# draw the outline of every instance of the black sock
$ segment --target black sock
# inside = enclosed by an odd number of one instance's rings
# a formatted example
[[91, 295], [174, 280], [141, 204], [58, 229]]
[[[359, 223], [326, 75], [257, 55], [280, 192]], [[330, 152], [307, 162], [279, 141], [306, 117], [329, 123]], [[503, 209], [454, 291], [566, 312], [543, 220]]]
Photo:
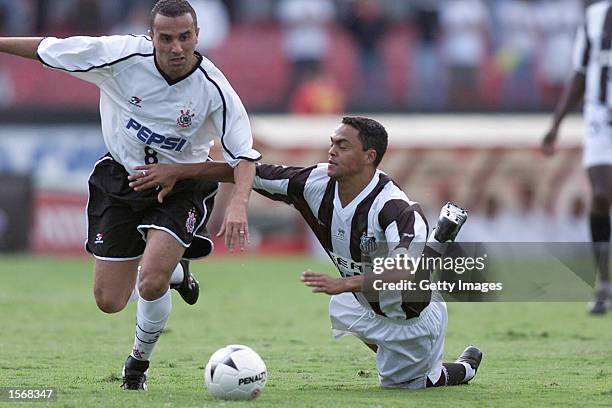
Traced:
[[427, 380], [426, 386], [427, 388], [434, 387], [446, 386], [447, 376], [446, 369], [443, 367], [441, 371], [440, 377], [436, 383], [432, 383], [430, 379], [428, 377]]
[[609, 242], [611, 234], [611, 225], [609, 216], [591, 215], [590, 218], [590, 224], [592, 240], [594, 242]]
[[446, 385], [457, 385], [463, 383], [466, 375], [466, 369], [464, 365], [460, 363], [442, 363], [446, 371]]
[[428, 377], [427, 382], [427, 387], [434, 387], [458, 385], [463, 383], [466, 375], [466, 369], [464, 365], [460, 363], [443, 363], [442, 373], [439, 380], [435, 384], [430, 381]]
[[149, 361], [143, 360], [139, 360], [129, 355], [125, 363], [125, 366], [126, 370], [134, 370], [142, 372], [144, 372], [148, 369], [149, 365]]
[[609, 282], [609, 273], [608, 269], [609, 255], [609, 245], [611, 234], [611, 224], [609, 215], [603, 216], [591, 214], [590, 218], [590, 224], [592, 240], [594, 244], [594, 252], [596, 260], [596, 265], [602, 282]]

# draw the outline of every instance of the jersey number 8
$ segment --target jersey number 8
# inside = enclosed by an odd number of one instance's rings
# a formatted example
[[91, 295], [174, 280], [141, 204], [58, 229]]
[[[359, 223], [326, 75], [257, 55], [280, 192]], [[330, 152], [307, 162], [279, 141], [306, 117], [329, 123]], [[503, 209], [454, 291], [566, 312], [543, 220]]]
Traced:
[[152, 148], [147, 146], [144, 150], [145, 155], [144, 158], [145, 164], [155, 164], [159, 161], [157, 156], [157, 152], [153, 149]]

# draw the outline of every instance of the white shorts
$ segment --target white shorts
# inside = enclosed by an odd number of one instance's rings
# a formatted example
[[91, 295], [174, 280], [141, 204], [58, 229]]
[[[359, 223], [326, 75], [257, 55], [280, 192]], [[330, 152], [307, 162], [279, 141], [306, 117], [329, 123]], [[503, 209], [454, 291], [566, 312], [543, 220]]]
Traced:
[[361, 305], [350, 292], [331, 296], [329, 310], [333, 336], [337, 338], [347, 335], [354, 335], [367, 344], [375, 344], [379, 347], [376, 356], [376, 362], [380, 386], [387, 388], [395, 388], [418, 389], [426, 387], [428, 377], [433, 384], [438, 381], [442, 371], [442, 359], [448, 318], [446, 304], [438, 293], [432, 294], [432, 301], [422, 312], [419, 317], [407, 320], [397, 320], [378, 315]]
[[583, 166], [587, 168], [599, 165], [612, 165], [612, 127], [607, 123], [608, 119], [607, 111], [603, 112], [591, 112], [588, 119], [585, 116], [585, 136], [583, 142], [583, 152], [582, 156]]

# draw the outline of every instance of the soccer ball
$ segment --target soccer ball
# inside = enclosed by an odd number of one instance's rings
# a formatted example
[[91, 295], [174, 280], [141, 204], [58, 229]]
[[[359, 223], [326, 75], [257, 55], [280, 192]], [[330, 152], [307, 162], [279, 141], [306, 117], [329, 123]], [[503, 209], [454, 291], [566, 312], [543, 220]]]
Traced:
[[231, 400], [248, 400], [256, 398], [264, 389], [267, 379], [267, 371], [265, 363], [257, 353], [249, 347], [242, 345], [228, 345], [216, 351], [210, 358], [205, 368], [205, 373], [204, 378], [209, 394], [216, 398]]

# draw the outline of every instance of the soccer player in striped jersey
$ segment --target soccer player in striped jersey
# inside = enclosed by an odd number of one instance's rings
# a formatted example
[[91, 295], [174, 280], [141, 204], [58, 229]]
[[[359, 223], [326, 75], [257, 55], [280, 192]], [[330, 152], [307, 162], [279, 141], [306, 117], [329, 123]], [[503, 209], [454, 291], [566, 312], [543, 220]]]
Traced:
[[594, 301], [587, 306], [590, 314], [602, 314], [612, 307], [612, 287], [609, 276], [609, 245], [611, 233], [610, 210], [612, 198], [612, 84], [610, 80], [612, 64], [612, 3], [607, 0], [592, 4], [586, 10], [584, 24], [578, 28], [574, 46], [573, 73], [566, 85], [555, 111], [551, 128], [544, 137], [541, 148], [545, 154], [552, 156], [562, 119], [584, 98], [583, 116], [585, 124], [583, 146], [583, 164], [587, 171], [592, 193], [590, 216], [590, 226], [597, 269], [599, 273], [600, 283]]
[[156, 191], [135, 193], [128, 185], [127, 176], [134, 173], [137, 166], [147, 163], [194, 163], [206, 161], [214, 137], [220, 137], [224, 156], [236, 181], [236, 188], [227, 210], [222, 229], [228, 247], [243, 247], [248, 238], [246, 207], [255, 172], [255, 162], [262, 156], [252, 148], [252, 136], [247, 114], [238, 96], [221, 72], [211, 62], [195, 51], [199, 31], [195, 11], [186, 0], [159, 0], [151, 11], [150, 36], [123, 36], [52, 38], [0, 38], [0, 52], [39, 60], [47, 67], [67, 72], [100, 88], [100, 111], [103, 138], [109, 153], [97, 162], [89, 180], [87, 251], [94, 255], [94, 293], [97, 305], [105, 314], [121, 311], [130, 299], [138, 300], [134, 346], [124, 365], [123, 389], [146, 389], [146, 377], [151, 354], [169, 316], [172, 306], [169, 287], [175, 288], [190, 305], [198, 299], [198, 283], [188, 270], [185, 260], [206, 257], [212, 250], [212, 243], [207, 235], [206, 228], [218, 183], [194, 180], [184, 180], [163, 203], [157, 203]]
[[[307, 271], [302, 274], [302, 281], [314, 291], [331, 295], [329, 312], [334, 336], [355, 335], [375, 351], [380, 383], [382, 387], [411, 389], [466, 383], [473, 378], [483, 356], [479, 349], [469, 346], [455, 363], [441, 363], [447, 323], [447, 306], [437, 291], [427, 291], [416, 298], [410, 293], [398, 291], [380, 291], [367, 295], [368, 286], [363, 258], [378, 246], [389, 246], [389, 254], [406, 253], [416, 257], [436, 250], [436, 243], [452, 240], [466, 219], [466, 212], [451, 205], [444, 207], [437, 231], [428, 241], [428, 225], [419, 204], [413, 201], [383, 172], [377, 169], [387, 148], [387, 133], [382, 125], [371, 119], [359, 117], [345, 117], [332, 135], [328, 162], [304, 168], [258, 164], [253, 189], [271, 199], [286, 202], [297, 209], [313, 231], [341, 274], [341, 278], [333, 278], [325, 274]], [[132, 187], [139, 191], [162, 185], [159, 197], [161, 201], [177, 180], [191, 178], [232, 182], [233, 177], [229, 167], [221, 162], [190, 165], [158, 165], [139, 167], [147, 171], [146, 177], [137, 173], [130, 177]], [[430, 270], [416, 270], [416, 279], [430, 279]]]

